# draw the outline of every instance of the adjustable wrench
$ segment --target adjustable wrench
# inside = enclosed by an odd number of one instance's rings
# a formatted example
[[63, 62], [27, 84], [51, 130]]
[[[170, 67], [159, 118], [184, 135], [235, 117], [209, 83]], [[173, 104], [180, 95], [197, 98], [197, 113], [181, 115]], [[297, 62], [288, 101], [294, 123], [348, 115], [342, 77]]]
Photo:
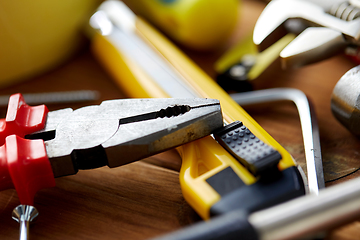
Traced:
[[[357, 49], [360, 45], [360, 9], [357, 1], [353, 1], [337, 4], [337, 1], [318, 1], [320, 6], [311, 1], [297, 0], [272, 0], [266, 7], [260, 16], [255, 26], [253, 38], [254, 43], [259, 46], [259, 50], [263, 50], [271, 45], [284, 34], [292, 31], [300, 34], [281, 51], [280, 56], [282, 58], [284, 67], [296, 67], [322, 60], [348, 48]], [[292, 27], [290, 23], [294, 20], [301, 24], [300, 29]]]

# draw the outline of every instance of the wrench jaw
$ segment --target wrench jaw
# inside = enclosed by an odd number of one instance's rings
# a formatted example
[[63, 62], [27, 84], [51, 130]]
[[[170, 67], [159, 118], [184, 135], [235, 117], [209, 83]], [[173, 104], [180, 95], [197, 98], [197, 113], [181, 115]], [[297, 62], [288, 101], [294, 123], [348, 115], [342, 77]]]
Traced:
[[[260, 16], [255, 26], [253, 37], [253, 41], [258, 47], [260, 51], [262, 51], [276, 42], [286, 32], [300, 34], [279, 54], [282, 61], [283, 68], [289, 68], [298, 67], [323, 60], [345, 50], [348, 45], [360, 45], [360, 18], [347, 21], [339, 18], [327, 12], [330, 7], [334, 3], [328, 3], [326, 7], [318, 5], [312, 2], [297, 0], [272, 0], [266, 7]], [[299, 32], [287, 24], [292, 21], [302, 22], [304, 30]]]
[[[330, 27], [331, 24], [337, 25], [334, 29], [341, 31], [341, 27], [344, 27], [348, 31], [352, 33], [354, 29], [350, 27], [350, 23], [346, 23], [326, 13], [323, 8], [309, 1], [297, 0], [272, 0], [265, 8], [258, 19], [255, 26], [253, 36], [253, 41], [260, 49], [264, 49], [266, 45], [272, 45], [279, 39], [283, 37], [278, 34], [283, 31], [299, 34], [299, 26], [294, 27], [290, 24], [286, 24], [292, 21], [301, 22], [300, 31], [310, 26], [317, 27]], [[295, 24], [299, 25], [299, 23]]]
[[335, 30], [329, 28], [311, 27], [306, 29], [291, 42], [281, 51], [280, 56], [282, 64], [283, 69], [300, 67], [309, 64], [324, 60], [344, 50], [347, 45], [346, 41], [341, 33]]
[[290, 18], [292, 18], [293, 6], [289, 2], [291, 1], [272, 0], [265, 8], [259, 17], [254, 28], [253, 37], [253, 42], [258, 48], [260, 52], [266, 49], [288, 33], [286, 26], [286, 21]]
[[265, 50], [275, 43], [275, 42], [281, 38], [286, 35], [287, 31], [285, 27], [285, 23], [286, 19], [283, 20], [285, 21], [280, 21], [275, 23], [274, 26], [267, 26], [265, 19], [269, 18], [271, 16], [267, 16], [266, 11], [267, 7], [264, 10], [257, 21], [253, 32], [253, 41], [254, 43], [257, 47], [259, 52], [261, 52]]

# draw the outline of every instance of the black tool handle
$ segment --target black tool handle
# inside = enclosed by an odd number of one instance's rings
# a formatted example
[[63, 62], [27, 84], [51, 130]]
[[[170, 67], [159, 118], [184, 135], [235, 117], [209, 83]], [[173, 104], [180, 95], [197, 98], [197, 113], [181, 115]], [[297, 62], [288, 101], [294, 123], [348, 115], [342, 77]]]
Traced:
[[232, 212], [215, 217], [208, 221], [199, 222], [188, 227], [182, 229], [178, 231], [153, 239], [154, 240], [219, 240], [233, 240], [258, 240], [259, 238], [257, 233], [253, 226], [249, 223], [247, 219], [247, 215], [241, 210], [237, 210]]

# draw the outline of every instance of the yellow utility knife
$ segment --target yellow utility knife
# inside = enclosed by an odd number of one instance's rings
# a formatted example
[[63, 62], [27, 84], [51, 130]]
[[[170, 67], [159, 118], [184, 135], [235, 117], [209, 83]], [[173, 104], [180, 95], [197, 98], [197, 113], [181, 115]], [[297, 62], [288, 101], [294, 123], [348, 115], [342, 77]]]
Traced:
[[243, 209], [248, 212], [264, 208], [296, 197], [305, 194], [304, 183], [298, 168], [291, 155], [262, 128], [224, 91], [208, 76], [165, 37], [145, 21], [137, 16], [121, 1], [105, 1], [90, 19], [90, 26], [95, 30], [92, 36], [92, 49], [94, 53], [122, 90], [130, 97], [144, 98], [169, 97], [199, 97], [219, 99], [222, 107], [225, 126], [212, 136], [206, 137], [194, 142], [181, 146], [178, 150], [182, 158], [182, 165], [180, 173], [180, 182], [184, 198], [204, 220], [211, 216], [225, 213], [237, 209]]

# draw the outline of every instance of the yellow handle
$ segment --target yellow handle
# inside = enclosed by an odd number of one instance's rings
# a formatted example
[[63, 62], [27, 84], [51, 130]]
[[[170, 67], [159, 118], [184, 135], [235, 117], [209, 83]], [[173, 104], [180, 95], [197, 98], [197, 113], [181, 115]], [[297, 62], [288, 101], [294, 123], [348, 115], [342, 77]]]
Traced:
[[218, 74], [223, 73], [235, 64], [239, 63], [244, 56], [249, 55], [253, 56], [256, 60], [254, 66], [252, 66], [247, 76], [248, 80], [254, 80], [263, 72], [279, 57], [280, 53], [291, 41], [295, 39], [296, 35], [291, 33], [289, 33], [283, 37], [265, 50], [260, 53], [258, 52], [257, 48], [253, 42], [252, 38], [252, 34], [248, 35], [244, 40], [240, 42], [230, 49], [222, 56], [218, 60], [215, 64], [215, 69]]
[[[225, 121], [230, 122], [237, 120], [242, 121], [249, 130], [261, 140], [275, 149], [282, 155], [282, 159], [277, 167], [282, 170], [295, 165], [291, 155], [262, 128], [224, 91], [207, 75], [165, 37], [140, 18], [136, 18], [136, 33], [146, 42], [164, 59], [170, 63], [183, 78], [185, 85], [189, 85], [200, 97], [219, 99], [221, 104]], [[182, 146], [178, 148], [183, 161], [180, 173], [180, 181], [184, 197], [188, 202], [198, 213], [203, 219], [209, 219], [209, 210], [212, 205], [220, 200], [220, 195], [205, 182], [207, 178], [221, 171], [230, 165], [234, 171], [242, 180], [246, 184], [253, 184], [257, 179], [210, 136], [204, 138]], [[128, 57], [117, 48], [112, 39], [107, 36], [97, 34], [93, 37], [92, 46], [94, 52], [115, 80], [128, 96], [133, 97], [169, 97], [163, 89], [162, 89], [137, 65], [135, 60]]]

